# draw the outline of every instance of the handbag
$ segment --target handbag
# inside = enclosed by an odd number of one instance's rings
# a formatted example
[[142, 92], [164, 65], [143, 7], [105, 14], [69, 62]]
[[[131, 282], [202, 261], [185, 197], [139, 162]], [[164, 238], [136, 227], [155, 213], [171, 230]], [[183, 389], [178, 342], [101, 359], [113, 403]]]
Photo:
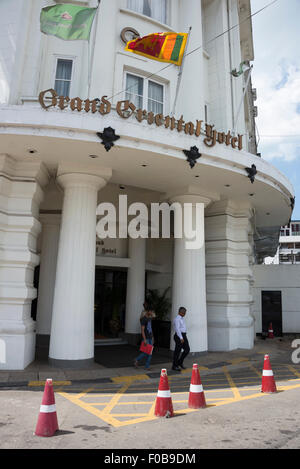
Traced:
[[148, 355], [152, 355], [153, 349], [154, 348], [153, 345], [149, 344], [144, 345], [144, 341], [143, 340], [140, 347], [140, 351], [147, 354]]

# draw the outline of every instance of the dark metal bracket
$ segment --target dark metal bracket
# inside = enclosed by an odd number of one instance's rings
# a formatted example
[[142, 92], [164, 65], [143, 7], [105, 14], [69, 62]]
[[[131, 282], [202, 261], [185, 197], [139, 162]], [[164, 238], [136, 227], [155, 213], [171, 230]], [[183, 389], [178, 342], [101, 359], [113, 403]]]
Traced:
[[97, 136], [102, 140], [101, 144], [102, 143], [107, 152], [114, 146], [114, 142], [120, 138], [121, 137], [115, 134], [115, 129], [111, 128], [112, 127], [108, 127], [103, 129], [105, 130], [101, 133], [102, 132], [97, 132]]
[[187, 158], [188, 163], [189, 163], [191, 168], [193, 168], [195, 166], [196, 162], [196, 160], [200, 158], [202, 156], [199, 152], [199, 151], [198, 147], [194, 146], [189, 149], [191, 150], [183, 150], [183, 151]]
[[252, 168], [245, 168], [245, 170], [246, 170], [248, 174], [248, 177], [253, 185], [255, 178], [255, 177], [257, 173], [256, 167], [253, 163], [251, 167]]

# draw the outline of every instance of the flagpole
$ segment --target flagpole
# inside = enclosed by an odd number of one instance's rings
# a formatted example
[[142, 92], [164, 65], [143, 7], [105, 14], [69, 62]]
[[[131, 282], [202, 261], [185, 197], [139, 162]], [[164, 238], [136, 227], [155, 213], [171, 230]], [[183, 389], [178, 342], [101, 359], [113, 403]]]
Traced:
[[252, 69], [253, 69], [253, 65], [251, 65], [247, 79], [245, 86], [244, 92], [240, 102], [238, 110], [236, 116], [234, 120], [234, 124], [233, 135], [237, 134], [236, 133], [237, 122], [238, 120], [242, 105], [243, 102], [247, 91], [251, 75]]
[[97, 29], [99, 12], [101, 0], [98, 0], [98, 4], [97, 11], [94, 21], [95, 26], [94, 30], [93, 39], [93, 46], [92, 51], [90, 57], [90, 40], [89, 38], [88, 45], [88, 99], [90, 96], [91, 76], [94, 58], [94, 54], [95, 44]]
[[179, 93], [180, 86], [182, 78], [183, 68], [185, 60], [186, 55], [188, 48], [189, 43], [190, 35], [192, 28], [190, 25], [189, 29], [186, 44], [185, 50], [180, 68], [178, 75], [176, 91], [174, 101], [173, 107], [171, 112], [171, 116], [172, 118], [175, 114], [175, 111], [178, 97]]

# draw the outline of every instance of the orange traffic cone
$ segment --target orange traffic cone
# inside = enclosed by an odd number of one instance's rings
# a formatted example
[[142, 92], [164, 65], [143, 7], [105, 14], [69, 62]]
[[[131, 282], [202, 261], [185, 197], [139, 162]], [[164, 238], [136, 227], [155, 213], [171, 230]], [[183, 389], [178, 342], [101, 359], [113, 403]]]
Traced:
[[270, 323], [268, 333], [268, 338], [272, 338], [273, 339], [274, 337], [272, 323]]
[[53, 388], [52, 383], [52, 379], [47, 379], [45, 385], [43, 397], [37, 424], [35, 432], [35, 435], [45, 437], [49, 437], [53, 436], [58, 429], [58, 423], [57, 418], [55, 401]]
[[189, 396], [188, 403], [188, 407], [192, 409], [206, 408], [206, 403], [202, 384], [201, 383], [200, 373], [197, 364], [193, 364], [192, 376], [191, 380]]
[[156, 400], [155, 411], [155, 416], [160, 417], [173, 417], [173, 408], [170, 390], [168, 382], [167, 371], [166, 369], [162, 369], [160, 379], [158, 391]]
[[264, 366], [262, 374], [262, 385], [261, 392], [266, 393], [273, 393], [277, 392], [276, 385], [270, 363], [269, 355], [265, 355], [264, 360]]

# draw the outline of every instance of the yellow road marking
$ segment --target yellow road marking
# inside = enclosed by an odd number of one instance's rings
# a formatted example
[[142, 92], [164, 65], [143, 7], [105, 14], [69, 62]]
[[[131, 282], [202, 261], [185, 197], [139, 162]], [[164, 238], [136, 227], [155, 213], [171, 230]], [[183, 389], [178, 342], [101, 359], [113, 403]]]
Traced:
[[293, 366], [289, 365], [287, 365], [287, 368], [294, 374], [299, 378], [300, 378], [300, 374]]
[[[63, 392], [56, 392], [71, 402], [80, 407], [111, 425], [115, 427], [120, 427], [150, 421], [158, 419], [154, 414], [157, 392], [143, 393], [135, 393], [125, 394], [134, 381], [145, 379], [145, 375], [125, 377], [117, 377], [114, 382], [124, 384], [114, 393], [105, 394], [97, 393], [93, 394], [93, 398], [103, 396], [109, 397], [110, 401], [105, 403], [97, 402], [88, 403], [83, 401], [87, 396], [90, 391], [96, 390], [95, 387], [87, 389], [78, 394], [70, 394]], [[214, 389], [203, 391], [206, 393], [225, 393], [229, 392], [233, 393], [233, 397], [219, 397], [206, 399], [210, 404], [206, 407], [219, 406], [244, 401], [258, 397], [265, 396], [270, 396], [270, 394], [261, 393], [257, 387], [251, 387], [241, 388], [241, 391], [251, 391], [255, 393], [246, 396], [242, 396], [237, 388], [236, 382], [238, 378], [234, 381], [225, 365], [223, 371], [230, 388]], [[114, 412], [116, 406], [129, 406], [131, 405], [134, 407], [138, 405], [145, 405], [149, 406], [149, 411], [142, 413], [126, 413]], [[188, 391], [171, 392], [172, 400], [173, 404], [187, 404], [188, 400], [187, 398]], [[121, 397], [126, 399], [126, 397], [142, 396], [145, 395], [154, 398], [149, 401], [132, 401], [120, 402]], [[300, 384], [293, 384], [284, 386], [277, 386], [278, 390], [282, 391], [300, 388]], [[186, 409], [174, 409], [174, 415], [184, 415], [198, 410]], [[299, 378], [292, 381], [299, 381], [300, 374], [293, 367], [286, 365], [293, 374]], [[261, 374], [249, 363], [250, 368], [261, 378]], [[252, 383], [251, 381], [242, 383], [242, 385]], [[181, 385], [187, 387], [186, 382]], [[97, 408], [99, 406], [103, 407], [101, 409]], [[213, 386], [213, 384], [209, 385], [204, 386]], [[123, 418], [126, 420], [118, 420]]]
[[104, 417], [102, 411], [90, 405], [85, 403], [79, 399], [75, 396], [71, 396], [66, 393], [59, 393], [60, 395], [76, 405], [77, 405], [92, 414], [101, 419], [114, 426], [116, 426], [116, 425], [118, 421], [112, 417], [110, 418]]
[[235, 399], [239, 399], [241, 397], [239, 392], [231, 376], [228, 371], [227, 367], [225, 365], [223, 368], [224, 372], [235, 398]]
[[112, 415], [114, 417], [143, 417], [148, 416], [148, 413], [138, 413], [134, 414], [134, 413], [129, 414], [121, 413], [112, 413], [109, 415]]
[[135, 375], [133, 376], [128, 376], [114, 377], [112, 378], [113, 382], [118, 383], [130, 382], [131, 383], [138, 380], [148, 380], [150, 379], [149, 376], [145, 375]]
[[[70, 381], [52, 381], [52, 385], [55, 386], [67, 386], [72, 385], [72, 382]], [[36, 387], [43, 386], [44, 386], [46, 382], [46, 380], [42, 381], [32, 381], [28, 382], [28, 386], [33, 387], [38, 386]]]
[[[181, 370], [182, 375], [183, 374], [187, 373], [191, 373], [193, 369], [194, 368], [188, 368], [184, 370]], [[204, 370], [208, 370], [210, 369], [204, 366], [198, 366], [199, 371]]]
[[94, 389], [94, 387], [93, 387], [86, 389], [87, 390], [80, 392], [82, 393], [77, 394], [76, 397], [77, 399], [81, 399], [83, 397], [91, 391], [95, 390]]
[[249, 361], [248, 365], [250, 369], [251, 368], [258, 376], [258, 377], [262, 378], [262, 373], [260, 373]]
[[242, 362], [248, 361], [248, 358], [240, 357], [242, 358], [237, 358], [230, 360], [230, 363], [233, 365], [238, 364]]
[[130, 381], [124, 385], [120, 391], [116, 393], [109, 403], [107, 404], [106, 405], [102, 412], [104, 414], [108, 415], [113, 408], [118, 402], [121, 397], [122, 397], [124, 392], [128, 389], [130, 385]]
[[278, 386], [278, 390], [288, 390], [295, 389], [300, 387], [300, 384], [296, 384], [298, 385], [292, 385], [282, 386]]
[[153, 403], [149, 411], [149, 417], [155, 418], [153, 417], [155, 417], [154, 414], [155, 410], [156, 398], [153, 402]]

